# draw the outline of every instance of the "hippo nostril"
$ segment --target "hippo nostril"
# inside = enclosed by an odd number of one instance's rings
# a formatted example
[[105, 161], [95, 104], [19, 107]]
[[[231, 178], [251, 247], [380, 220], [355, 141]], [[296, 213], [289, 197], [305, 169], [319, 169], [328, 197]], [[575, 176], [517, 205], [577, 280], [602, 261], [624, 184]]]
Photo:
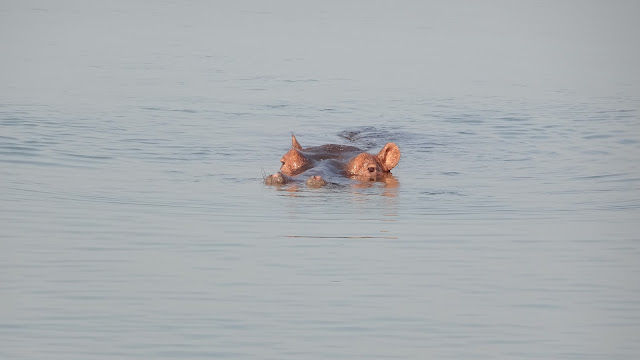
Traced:
[[370, 172], [374, 172], [375, 171], [375, 167], [368, 167], [368, 171]]

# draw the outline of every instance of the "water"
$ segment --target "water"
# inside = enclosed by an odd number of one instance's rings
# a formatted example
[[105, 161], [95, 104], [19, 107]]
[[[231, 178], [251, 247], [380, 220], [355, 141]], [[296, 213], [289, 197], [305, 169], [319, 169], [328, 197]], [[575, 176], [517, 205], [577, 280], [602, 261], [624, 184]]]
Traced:
[[[315, 4], [244, 2], [214, 5], [202, 1], [179, 5], [138, 2], [85, 3], [14, 2], [0, 5], [2, 55], [0, 70], [0, 222], [0, 357], [8, 359], [228, 359], [410, 359], [529, 358], [632, 359], [640, 350], [640, 237], [640, 170], [637, 159], [640, 141], [636, 3], [600, 5], [580, 2], [558, 4], [338, 3]], [[353, 185], [320, 189], [264, 187], [262, 174], [277, 171], [279, 159], [289, 148], [291, 131], [304, 146], [349, 142], [376, 153], [386, 141], [398, 143], [403, 155], [394, 173], [399, 187]]]

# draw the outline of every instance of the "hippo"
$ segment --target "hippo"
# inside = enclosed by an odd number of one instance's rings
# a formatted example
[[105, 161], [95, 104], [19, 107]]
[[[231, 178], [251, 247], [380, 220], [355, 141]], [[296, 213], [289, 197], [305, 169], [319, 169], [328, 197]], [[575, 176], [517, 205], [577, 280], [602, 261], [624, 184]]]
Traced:
[[317, 188], [327, 185], [329, 178], [349, 178], [361, 181], [384, 181], [390, 175], [390, 171], [398, 164], [401, 155], [398, 146], [394, 143], [387, 143], [377, 155], [370, 154], [354, 146], [332, 144], [303, 148], [292, 133], [292, 148], [279, 160], [282, 164], [279, 172], [266, 177], [264, 181], [266, 185], [281, 185], [300, 180], [300, 175], [304, 174], [309, 176], [305, 182], [308, 187]]

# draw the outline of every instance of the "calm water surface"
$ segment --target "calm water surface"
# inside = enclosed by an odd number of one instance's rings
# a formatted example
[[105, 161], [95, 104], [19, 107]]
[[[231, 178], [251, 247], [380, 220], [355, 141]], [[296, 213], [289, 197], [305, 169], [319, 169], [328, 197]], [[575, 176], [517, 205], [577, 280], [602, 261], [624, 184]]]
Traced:
[[[204, 1], [178, 5], [137, 2], [86, 3], [25, 1], [0, 4], [0, 82], [0, 359], [29, 359], [634, 359], [640, 351], [640, 162], [640, 113], [636, 5], [571, 3], [538, 5], [421, 3], [373, 4], [366, 2], [315, 4], [245, 2], [212, 5]], [[277, 171], [280, 157], [289, 149], [291, 131], [305, 147], [331, 143], [356, 145], [376, 153], [389, 140], [398, 144], [403, 154], [394, 172], [398, 187], [366, 182], [319, 189], [263, 186], [263, 175]]]

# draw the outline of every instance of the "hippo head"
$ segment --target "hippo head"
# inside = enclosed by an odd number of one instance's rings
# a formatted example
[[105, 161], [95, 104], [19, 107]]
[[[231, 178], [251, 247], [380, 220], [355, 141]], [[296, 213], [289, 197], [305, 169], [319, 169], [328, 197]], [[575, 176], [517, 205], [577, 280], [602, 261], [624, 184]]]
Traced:
[[292, 136], [292, 147], [280, 160], [282, 164], [280, 169], [280, 173], [289, 176], [293, 176], [298, 175], [313, 167], [320, 161], [327, 159], [333, 159], [342, 163], [342, 168], [347, 175], [354, 178], [362, 180], [379, 180], [393, 168], [397, 165], [400, 159], [400, 151], [397, 145], [393, 143], [387, 143], [377, 155], [366, 153], [355, 147], [344, 147], [331, 144], [318, 147], [303, 149], [293, 134]]
[[292, 148], [282, 157], [280, 161], [282, 164], [280, 170], [283, 174], [291, 176], [297, 175], [303, 172], [312, 167], [312, 160], [304, 155], [301, 151], [303, 147], [297, 142], [296, 138], [292, 134]]
[[346, 172], [351, 176], [358, 179], [367, 180], [375, 180], [379, 179], [397, 165], [400, 159], [400, 151], [397, 145], [393, 143], [387, 143], [377, 155], [373, 155], [365, 152], [359, 154], [349, 161], [345, 168]]
[[297, 175], [312, 167], [312, 160], [307, 157], [303, 154], [298, 149], [292, 148], [282, 157], [281, 161], [282, 165], [280, 170], [283, 174], [291, 176]]

